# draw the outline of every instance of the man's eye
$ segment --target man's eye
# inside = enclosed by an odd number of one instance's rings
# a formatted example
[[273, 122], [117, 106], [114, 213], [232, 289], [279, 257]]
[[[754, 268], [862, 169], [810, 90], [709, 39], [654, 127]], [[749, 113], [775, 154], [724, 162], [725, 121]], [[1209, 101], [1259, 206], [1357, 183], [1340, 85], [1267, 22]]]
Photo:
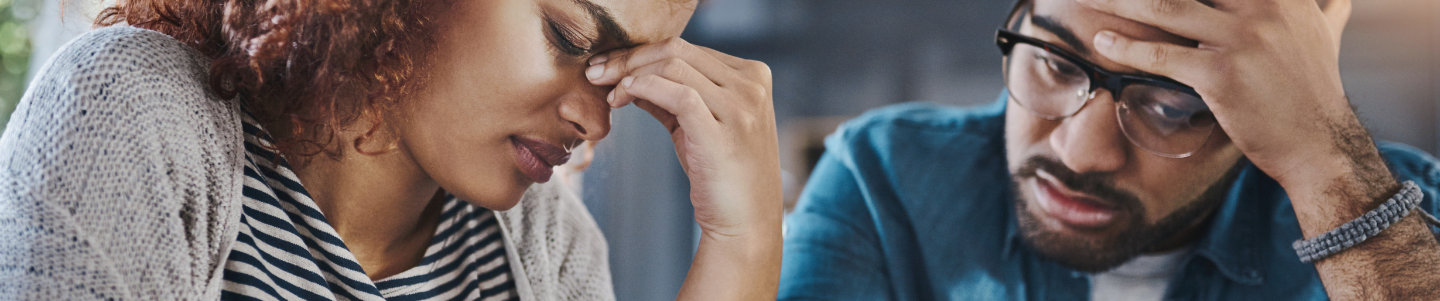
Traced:
[[1040, 54], [1036, 54], [1034, 58], [1042, 62], [1047, 66], [1049, 70], [1056, 74], [1065, 75], [1072, 75], [1081, 73], [1079, 68], [1060, 59]]
[[1057, 79], [1063, 79], [1067, 81], [1077, 81], [1083, 79], [1084, 77], [1082, 70], [1072, 64], [1053, 57], [1038, 54], [1033, 57], [1044, 64], [1050, 75]]
[[1053, 72], [1063, 75], [1077, 75], [1081, 73], [1079, 68], [1067, 63], [1064, 63], [1052, 58], [1046, 58], [1047, 63]]
[[1151, 107], [1152, 114], [1165, 120], [1170, 121], [1182, 122], [1187, 121], [1192, 113], [1191, 111], [1185, 110], [1162, 104], [1156, 104]]

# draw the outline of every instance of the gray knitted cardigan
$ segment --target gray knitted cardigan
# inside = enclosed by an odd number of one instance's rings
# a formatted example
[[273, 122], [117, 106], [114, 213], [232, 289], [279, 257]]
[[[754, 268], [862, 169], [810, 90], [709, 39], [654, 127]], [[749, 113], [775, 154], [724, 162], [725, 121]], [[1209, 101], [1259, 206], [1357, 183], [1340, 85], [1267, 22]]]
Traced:
[[[237, 235], [242, 195], [242, 134], [237, 103], [219, 98], [206, 88], [209, 59], [165, 34], [131, 27], [109, 27], [90, 32], [69, 43], [45, 64], [19, 105], [0, 140], [0, 300], [173, 300], [218, 299], [224, 264]], [[613, 300], [605, 242], [591, 216], [573, 193], [553, 183], [533, 186], [515, 208], [498, 214], [508, 258], [522, 300]]]

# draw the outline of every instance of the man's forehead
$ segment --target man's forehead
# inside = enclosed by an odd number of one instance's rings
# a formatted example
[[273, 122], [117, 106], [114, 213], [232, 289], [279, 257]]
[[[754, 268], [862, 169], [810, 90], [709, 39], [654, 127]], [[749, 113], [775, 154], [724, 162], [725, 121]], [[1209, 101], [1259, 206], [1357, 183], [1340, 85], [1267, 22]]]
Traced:
[[[1032, 15], [1043, 17], [1072, 32], [1087, 50], [1075, 52], [1080, 53], [1093, 53], [1093, 46], [1091, 42], [1095, 34], [1102, 30], [1108, 30], [1141, 40], [1154, 41], [1161, 41], [1181, 45], [1194, 46], [1196, 42], [1170, 33], [1155, 27], [1091, 9], [1079, 4], [1074, 0], [1034, 0]], [[1094, 59], [1093, 54], [1089, 58]]]
[[656, 42], [667, 38], [679, 36], [692, 15], [698, 2], [697, 0], [591, 0], [596, 4], [608, 10], [614, 17], [616, 23], [626, 31], [634, 42], [642, 44]]

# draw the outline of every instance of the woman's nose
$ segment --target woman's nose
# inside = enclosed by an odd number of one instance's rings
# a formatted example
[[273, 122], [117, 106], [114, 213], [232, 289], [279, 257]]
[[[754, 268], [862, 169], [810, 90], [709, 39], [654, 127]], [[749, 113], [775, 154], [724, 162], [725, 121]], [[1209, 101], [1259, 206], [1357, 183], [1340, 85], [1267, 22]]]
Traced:
[[561, 118], [565, 121], [569, 122], [574, 129], [574, 134], [584, 140], [597, 141], [607, 136], [610, 129], [610, 108], [604, 98], [611, 88], [594, 86], [587, 83], [582, 83], [585, 87], [563, 99], [558, 108]]

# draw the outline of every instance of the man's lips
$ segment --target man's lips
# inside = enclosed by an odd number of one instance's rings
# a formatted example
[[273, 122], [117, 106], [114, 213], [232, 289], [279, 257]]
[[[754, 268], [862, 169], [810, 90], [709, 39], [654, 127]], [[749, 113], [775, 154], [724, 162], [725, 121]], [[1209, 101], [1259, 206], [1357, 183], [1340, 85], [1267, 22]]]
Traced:
[[518, 165], [523, 173], [533, 181], [539, 183], [547, 182], [553, 173], [553, 166], [564, 164], [569, 161], [570, 153], [558, 145], [537, 139], [517, 136], [512, 136], [511, 141], [515, 146]]
[[1072, 191], [1062, 185], [1058, 185], [1056, 181], [1050, 175], [1040, 172], [1034, 179], [1034, 183], [1036, 200], [1041, 210], [1048, 216], [1061, 223], [1073, 228], [1088, 229], [1098, 229], [1113, 223], [1122, 212], [1112, 204], [1103, 201], [1095, 197]]

